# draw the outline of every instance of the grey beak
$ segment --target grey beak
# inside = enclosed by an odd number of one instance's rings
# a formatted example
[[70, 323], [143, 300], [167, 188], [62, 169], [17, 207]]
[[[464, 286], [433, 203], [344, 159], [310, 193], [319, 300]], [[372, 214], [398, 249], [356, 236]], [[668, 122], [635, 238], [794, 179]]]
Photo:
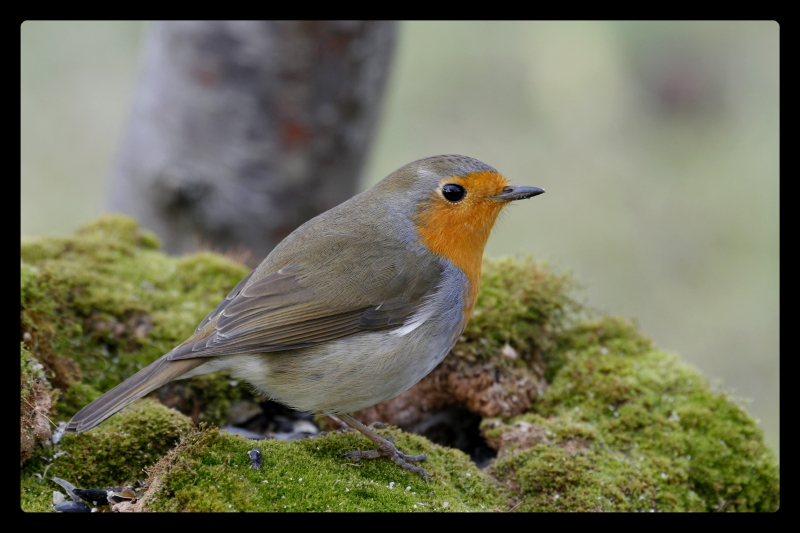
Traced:
[[536, 187], [520, 186], [506, 186], [500, 194], [493, 196], [494, 199], [505, 201], [521, 200], [545, 193], [544, 189]]

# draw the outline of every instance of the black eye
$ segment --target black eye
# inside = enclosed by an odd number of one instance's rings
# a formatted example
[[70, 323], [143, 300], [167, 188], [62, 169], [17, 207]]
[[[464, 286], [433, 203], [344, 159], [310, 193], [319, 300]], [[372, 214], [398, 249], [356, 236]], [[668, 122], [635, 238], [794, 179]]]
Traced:
[[461, 186], [457, 184], [445, 184], [442, 188], [442, 193], [445, 198], [449, 201], [455, 203], [463, 199], [466, 193], [465, 189]]

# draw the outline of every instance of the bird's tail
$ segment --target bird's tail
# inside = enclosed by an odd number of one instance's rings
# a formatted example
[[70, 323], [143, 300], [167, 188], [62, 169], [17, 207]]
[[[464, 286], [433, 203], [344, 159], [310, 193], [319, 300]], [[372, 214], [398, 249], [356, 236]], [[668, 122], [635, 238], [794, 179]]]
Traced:
[[208, 362], [208, 358], [199, 358], [169, 361], [165, 355], [92, 402], [77, 413], [66, 426], [66, 432], [80, 433], [91, 429], [131, 403], [166, 383], [175, 379], [204, 363]]

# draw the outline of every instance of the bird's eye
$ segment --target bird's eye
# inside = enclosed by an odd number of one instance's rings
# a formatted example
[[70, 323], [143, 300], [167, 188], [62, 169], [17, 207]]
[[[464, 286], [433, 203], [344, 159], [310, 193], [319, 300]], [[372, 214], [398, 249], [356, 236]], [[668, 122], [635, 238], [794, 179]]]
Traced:
[[449, 201], [454, 203], [458, 202], [463, 199], [466, 193], [465, 189], [461, 186], [457, 184], [445, 184], [442, 188], [442, 193], [445, 198]]

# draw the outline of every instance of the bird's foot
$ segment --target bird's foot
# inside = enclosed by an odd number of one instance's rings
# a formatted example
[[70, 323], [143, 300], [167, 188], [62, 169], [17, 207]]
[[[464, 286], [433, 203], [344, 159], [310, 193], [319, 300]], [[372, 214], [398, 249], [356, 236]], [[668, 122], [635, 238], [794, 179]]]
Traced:
[[371, 459], [384, 456], [388, 457], [400, 467], [418, 474], [428, 483], [429, 477], [426, 471], [422, 468], [411, 463], [422, 462], [427, 459], [427, 454], [413, 455], [405, 454], [398, 450], [393, 443], [393, 437], [385, 438], [381, 437], [369, 429], [363, 424], [352, 417], [348, 415], [340, 415], [341, 419], [353, 428], [358, 430], [378, 445], [377, 449], [364, 451], [360, 450], [354, 450], [339, 457], [345, 458], [355, 461], [359, 461], [363, 459]]

